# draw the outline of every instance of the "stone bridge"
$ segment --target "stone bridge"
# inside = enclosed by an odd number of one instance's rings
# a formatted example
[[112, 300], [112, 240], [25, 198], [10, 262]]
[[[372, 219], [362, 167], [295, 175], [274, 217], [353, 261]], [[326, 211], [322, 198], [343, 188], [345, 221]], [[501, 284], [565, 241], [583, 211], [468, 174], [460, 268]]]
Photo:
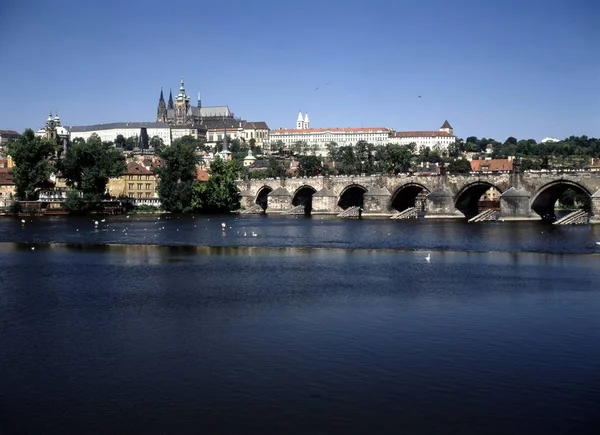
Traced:
[[390, 215], [414, 206], [418, 198], [425, 198], [425, 217], [473, 217], [478, 213], [478, 200], [490, 187], [500, 192], [500, 219], [528, 219], [553, 218], [555, 214], [554, 206], [557, 200], [566, 189], [571, 188], [588, 196], [592, 205], [592, 221], [600, 221], [600, 172], [582, 172], [540, 172], [449, 175], [416, 175], [402, 174], [395, 176], [376, 175], [370, 176], [349, 176], [238, 180], [237, 184], [241, 192], [242, 207], [248, 208], [258, 203], [264, 211], [280, 213], [302, 204], [307, 213], [338, 213], [351, 206], [361, 206], [365, 215]]

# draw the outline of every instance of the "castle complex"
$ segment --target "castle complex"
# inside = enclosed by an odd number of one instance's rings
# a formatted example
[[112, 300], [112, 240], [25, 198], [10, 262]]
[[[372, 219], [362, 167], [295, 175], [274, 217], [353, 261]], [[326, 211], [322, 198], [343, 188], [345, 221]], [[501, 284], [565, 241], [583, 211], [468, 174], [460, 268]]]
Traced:
[[198, 94], [197, 105], [193, 106], [190, 101], [190, 97], [186, 93], [183, 77], [180, 83], [179, 93], [174, 99], [170, 90], [168, 102], [165, 102], [162, 87], [157, 108], [157, 122], [167, 124], [172, 127], [183, 125], [198, 128], [206, 128], [206, 141], [209, 145], [213, 144], [227, 136], [232, 139], [239, 139], [243, 141], [248, 141], [253, 139], [257, 146], [261, 146], [263, 141], [267, 138], [269, 129], [264, 121], [252, 122], [236, 118], [227, 106], [216, 106], [202, 107], [200, 92]]
[[160, 94], [157, 110], [157, 117], [156, 121], [166, 123], [170, 125], [206, 126], [208, 128], [215, 127], [219, 125], [227, 125], [233, 128], [235, 121], [234, 115], [227, 106], [202, 107], [200, 93], [198, 93], [197, 106], [192, 106], [190, 102], [190, 97], [186, 93], [183, 77], [180, 84], [179, 92], [174, 101], [170, 91], [168, 103], [165, 102], [162, 87]]

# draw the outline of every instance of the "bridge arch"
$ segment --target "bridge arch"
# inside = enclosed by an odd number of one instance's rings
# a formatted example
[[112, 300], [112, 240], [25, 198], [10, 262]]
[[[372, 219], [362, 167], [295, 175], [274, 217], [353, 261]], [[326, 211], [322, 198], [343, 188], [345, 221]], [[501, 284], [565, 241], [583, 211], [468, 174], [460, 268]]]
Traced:
[[363, 207], [364, 203], [364, 194], [368, 189], [363, 186], [359, 184], [354, 183], [345, 187], [340, 193], [337, 205], [344, 210], [350, 207], [356, 206]]
[[268, 194], [274, 190], [269, 185], [264, 185], [258, 189], [255, 201], [255, 205], [256, 204], [260, 205], [263, 210], [266, 210], [268, 206]]
[[489, 182], [481, 180], [478, 180], [464, 185], [455, 196], [455, 207], [468, 218], [476, 216], [479, 212], [479, 200], [488, 190], [493, 189], [498, 192], [498, 196], [503, 191], [495, 185]]
[[413, 182], [409, 182], [409, 183], [399, 186], [392, 195], [391, 200], [391, 207], [398, 211], [402, 211], [408, 208], [415, 207], [421, 211], [424, 209], [424, 200], [421, 204], [421, 198], [418, 198], [423, 194], [429, 194], [430, 190], [422, 184]]
[[531, 209], [539, 215], [545, 220], [555, 220], [556, 216], [555, 211], [555, 207], [556, 203], [565, 192], [570, 189], [580, 196], [584, 198], [585, 203], [582, 208], [589, 210], [591, 207], [591, 199], [592, 193], [583, 185], [573, 181], [565, 179], [561, 179], [552, 181], [540, 187], [531, 199]]
[[292, 205], [295, 207], [300, 205], [304, 205], [305, 214], [310, 214], [312, 210], [312, 198], [314, 194], [317, 190], [313, 187], [309, 185], [302, 185], [296, 189], [296, 191], [292, 195]]

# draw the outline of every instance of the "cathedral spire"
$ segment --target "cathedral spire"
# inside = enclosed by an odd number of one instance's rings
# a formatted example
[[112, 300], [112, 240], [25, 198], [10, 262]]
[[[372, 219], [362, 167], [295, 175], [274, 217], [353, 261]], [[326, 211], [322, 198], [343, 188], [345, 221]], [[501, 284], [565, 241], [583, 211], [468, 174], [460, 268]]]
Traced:
[[163, 90], [161, 86], [161, 90], [157, 109], [157, 122], [166, 122], [167, 118], [167, 108], [166, 108], [163, 94]]
[[171, 110], [174, 109], [174, 106], [172, 94], [172, 90], [170, 88], [169, 101], [168, 99], [168, 104], [167, 108]]
[[198, 93], [197, 104], [198, 108], [199, 108], [203, 107], [201, 105], [201, 95], [199, 90]]

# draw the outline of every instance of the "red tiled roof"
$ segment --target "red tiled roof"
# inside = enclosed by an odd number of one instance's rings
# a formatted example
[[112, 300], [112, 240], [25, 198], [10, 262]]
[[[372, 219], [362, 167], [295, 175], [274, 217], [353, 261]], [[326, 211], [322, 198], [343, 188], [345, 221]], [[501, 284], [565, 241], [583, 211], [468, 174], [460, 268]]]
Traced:
[[125, 175], [154, 175], [154, 173], [141, 165], [135, 162], [131, 162], [127, 164], [127, 166], [126, 171], [122, 174]]
[[208, 172], [206, 170], [202, 169], [199, 168], [198, 170], [197, 168], [196, 179], [202, 182], [205, 182], [209, 180], [210, 176]]
[[285, 129], [271, 130], [270, 134], [284, 134], [323, 133], [327, 132], [336, 133], [379, 133], [377, 132], [385, 133], [389, 133], [390, 130], [388, 128], [380, 127], [369, 127], [367, 128], [320, 128], [298, 129]]
[[15, 184], [9, 172], [8, 173], [9, 169], [7, 168], [0, 168], [0, 185], [13, 185]]
[[399, 131], [395, 133], [395, 137], [403, 138], [422, 137], [453, 137], [450, 133], [443, 131]]
[[11, 130], [0, 130], [0, 135], [7, 136], [11, 136], [15, 137], [19, 136], [19, 133], [15, 131]]
[[488, 160], [471, 160], [471, 167], [472, 171], [476, 172], [480, 172], [513, 171], [513, 161], [509, 159], [492, 159]]
[[597, 160], [596, 160], [589, 166], [587, 167], [592, 168], [600, 168], [600, 159], [599, 159]]

